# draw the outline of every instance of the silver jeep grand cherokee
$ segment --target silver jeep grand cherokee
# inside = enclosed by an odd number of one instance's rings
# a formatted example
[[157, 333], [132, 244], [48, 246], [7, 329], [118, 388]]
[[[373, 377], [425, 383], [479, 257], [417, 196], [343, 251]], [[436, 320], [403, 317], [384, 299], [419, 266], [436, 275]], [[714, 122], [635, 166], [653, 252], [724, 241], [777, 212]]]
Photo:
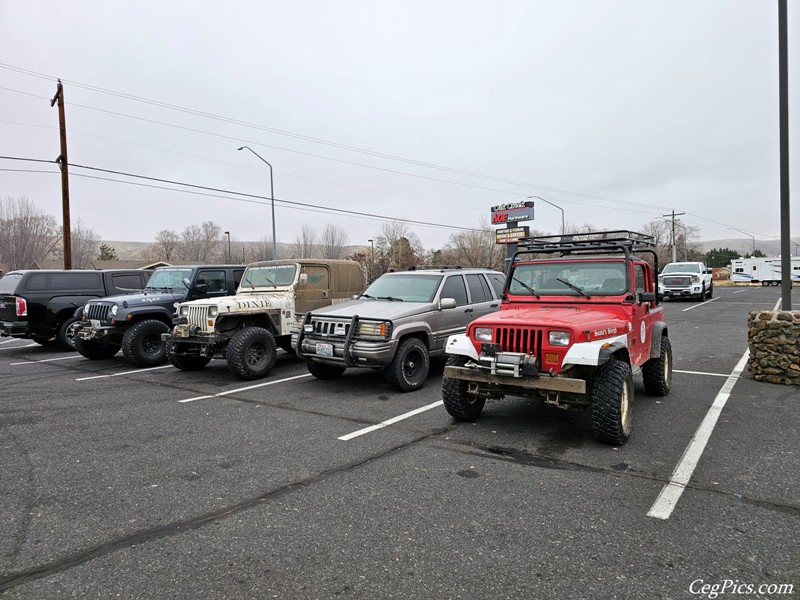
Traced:
[[486, 269], [466, 268], [434, 268], [404, 271], [384, 274], [352, 301], [323, 308], [306, 314], [300, 331], [293, 334], [292, 345], [298, 356], [305, 359], [310, 373], [320, 379], [332, 379], [340, 376], [350, 367], [382, 368], [390, 386], [406, 393], [423, 387], [429, 371], [430, 357], [443, 355], [447, 338], [451, 335], [464, 333], [468, 323], [478, 317], [500, 309], [504, 278], [502, 273]]

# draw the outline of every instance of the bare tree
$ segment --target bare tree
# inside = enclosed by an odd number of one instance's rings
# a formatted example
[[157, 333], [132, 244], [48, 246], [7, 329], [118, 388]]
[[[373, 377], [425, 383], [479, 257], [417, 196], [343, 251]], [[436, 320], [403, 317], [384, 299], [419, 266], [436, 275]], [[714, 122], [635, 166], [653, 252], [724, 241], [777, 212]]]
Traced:
[[[76, 223], [70, 226], [71, 241], [72, 268], [77, 269], [91, 269], [93, 260], [97, 258], [100, 239], [99, 235], [78, 219]], [[63, 257], [63, 247], [54, 249], [58, 252], [54, 252], [59, 258]]]
[[175, 231], [165, 229], [158, 232], [155, 238], [155, 244], [156, 254], [155, 258], [165, 261], [171, 261], [177, 256], [180, 250], [181, 238]]
[[455, 264], [467, 267], [489, 267], [502, 270], [506, 246], [495, 243], [495, 230], [488, 222], [487, 218], [482, 218], [478, 229], [466, 231], [461, 231], [451, 234], [444, 248], [444, 254], [439, 257], [441, 259], [452, 260]]
[[192, 261], [207, 262], [211, 260], [217, 253], [220, 239], [222, 236], [222, 228], [211, 221], [206, 221], [199, 225], [191, 225], [186, 227], [181, 234], [181, 258]]
[[375, 247], [380, 256], [381, 266], [384, 272], [392, 265], [396, 268], [406, 268], [420, 263], [425, 251], [422, 243], [418, 236], [411, 230], [408, 224], [402, 221], [389, 221], [382, 224], [378, 234], [375, 238]]
[[313, 227], [307, 224], [303, 224], [296, 236], [292, 249], [292, 256], [296, 258], [311, 258], [316, 256], [317, 250], [317, 232]]
[[26, 197], [18, 198], [6, 197], [0, 204], [0, 262], [7, 270], [16, 269], [33, 268], [49, 254], [61, 241], [56, 220], [53, 216], [41, 212], [35, 204]]
[[320, 241], [322, 258], [331, 259], [342, 259], [345, 255], [345, 247], [348, 242], [348, 233], [341, 227], [332, 223], [327, 223], [322, 232]]

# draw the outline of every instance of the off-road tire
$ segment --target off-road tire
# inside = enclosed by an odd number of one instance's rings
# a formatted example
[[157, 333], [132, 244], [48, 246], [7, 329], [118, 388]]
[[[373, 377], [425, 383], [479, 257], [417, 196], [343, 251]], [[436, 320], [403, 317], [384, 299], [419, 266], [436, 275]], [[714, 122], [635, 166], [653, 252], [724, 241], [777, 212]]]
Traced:
[[336, 365], [332, 365], [314, 362], [307, 359], [306, 364], [308, 370], [315, 378], [323, 380], [330, 380], [339, 378], [346, 371], [346, 367], [341, 367]]
[[590, 394], [592, 405], [592, 424], [595, 438], [601, 442], [616, 445], [624, 444], [630, 433], [632, 416], [633, 388], [633, 380], [630, 366], [624, 362], [612, 359], [599, 367]]
[[672, 378], [672, 371], [673, 367], [671, 343], [669, 339], [666, 335], [662, 335], [660, 345], [660, 357], [650, 359], [642, 365], [642, 369], [643, 381], [645, 389], [650, 395], [665, 396], [670, 393]]
[[59, 346], [67, 350], [75, 351], [75, 344], [76, 334], [79, 327], [80, 321], [78, 318], [70, 317], [59, 325], [56, 336], [56, 340]]
[[56, 339], [51, 337], [52, 338], [46, 338], [39, 336], [33, 336], [31, 339], [36, 343], [44, 347], [50, 347], [54, 346], [58, 343]]
[[[443, 403], [448, 413], [456, 419], [464, 421], [475, 421], [482, 411], [485, 404], [485, 399], [480, 397], [470, 397], [467, 393], [467, 381], [443, 377], [442, 384], [442, 393]], [[447, 358], [446, 366], [464, 367], [469, 358], [458, 355], [452, 355]]]
[[187, 355], [177, 355], [172, 350], [172, 342], [166, 342], [166, 354], [168, 362], [175, 367], [184, 371], [194, 371], [202, 369], [210, 362], [211, 358], [205, 356]]
[[238, 331], [232, 336], [227, 349], [227, 359], [229, 370], [242, 380], [252, 380], [266, 376], [273, 366], [276, 358], [276, 347], [275, 340], [271, 332], [261, 327], [248, 327]]
[[77, 336], [75, 338], [75, 348], [79, 354], [88, 359], [93, 360], [99, 360], [111, 358], [117, 354], [121, 345], [107, 342], [100, 342], [92, 340], [85, 340]]
[[169, 331], [169, 327], [161, 321], [153, 319], [149, 319], [135, 323], [124, 333], [122, 341], [122, 352], [127, 361], [139, 367], [151, 367], [164, 363], [166, 359], [166, 344], [161, 339], [161, 334]]
[[409, 337], [400, 342], [394, 357], [384, 372], [385, 378], [390, 387], [403, 392], [415, 391], [423, 386], [427, 378], [430, 367], [430, 360], [428, 350], [422, 341], [414, 337]]

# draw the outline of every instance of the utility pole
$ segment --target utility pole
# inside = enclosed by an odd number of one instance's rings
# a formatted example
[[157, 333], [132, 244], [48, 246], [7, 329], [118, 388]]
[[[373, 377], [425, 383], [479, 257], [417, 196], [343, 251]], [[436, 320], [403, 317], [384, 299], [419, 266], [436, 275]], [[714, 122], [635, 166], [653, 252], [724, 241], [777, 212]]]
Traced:
[[790, 187], [789, 138], [788, 53], [787, 10], [787, 0], [779, 0], [778, 4], [779, 52], [779, 99], [780, 193], [781, 234], [781, 247], [782, 311], [792, 311], [791, 294], [792, 287], [791, 270], [790, 249]]
[[57, 85], [57, 91], [51, 102], [51, 108], [58, 102], [58, 108], [60, 135], [60, 148], [61, 152], [56, 161], [59, 165], [61, 171], [62, 189], [62, 217], [64, 269], [68, 270], [72, 268], [69, 193], [68, 164], [63, 85], [59, 78]]
[[678, 212], [677, 214], [673, 208], [671, 214], [666, 215], [662, 215], [662, 217], [671, 217], [672, 224], [671, 229], [672, 260], [672, 262], [677, 262], [676, 251], [675, 223], [675, 217], [686, 214], [683, 212]]

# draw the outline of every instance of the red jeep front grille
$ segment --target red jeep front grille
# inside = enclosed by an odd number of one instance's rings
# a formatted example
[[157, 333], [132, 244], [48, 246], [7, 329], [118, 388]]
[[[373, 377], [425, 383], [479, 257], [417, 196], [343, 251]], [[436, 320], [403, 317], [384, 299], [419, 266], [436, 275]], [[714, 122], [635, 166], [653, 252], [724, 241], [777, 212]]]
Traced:
[[494, 342], [500, 345], [500, 350], [506, 352], [518, 352], [532, 354], [539, 357], [541, 353], [543, 330], [527, 328], [496, 328], [494, 334]]

